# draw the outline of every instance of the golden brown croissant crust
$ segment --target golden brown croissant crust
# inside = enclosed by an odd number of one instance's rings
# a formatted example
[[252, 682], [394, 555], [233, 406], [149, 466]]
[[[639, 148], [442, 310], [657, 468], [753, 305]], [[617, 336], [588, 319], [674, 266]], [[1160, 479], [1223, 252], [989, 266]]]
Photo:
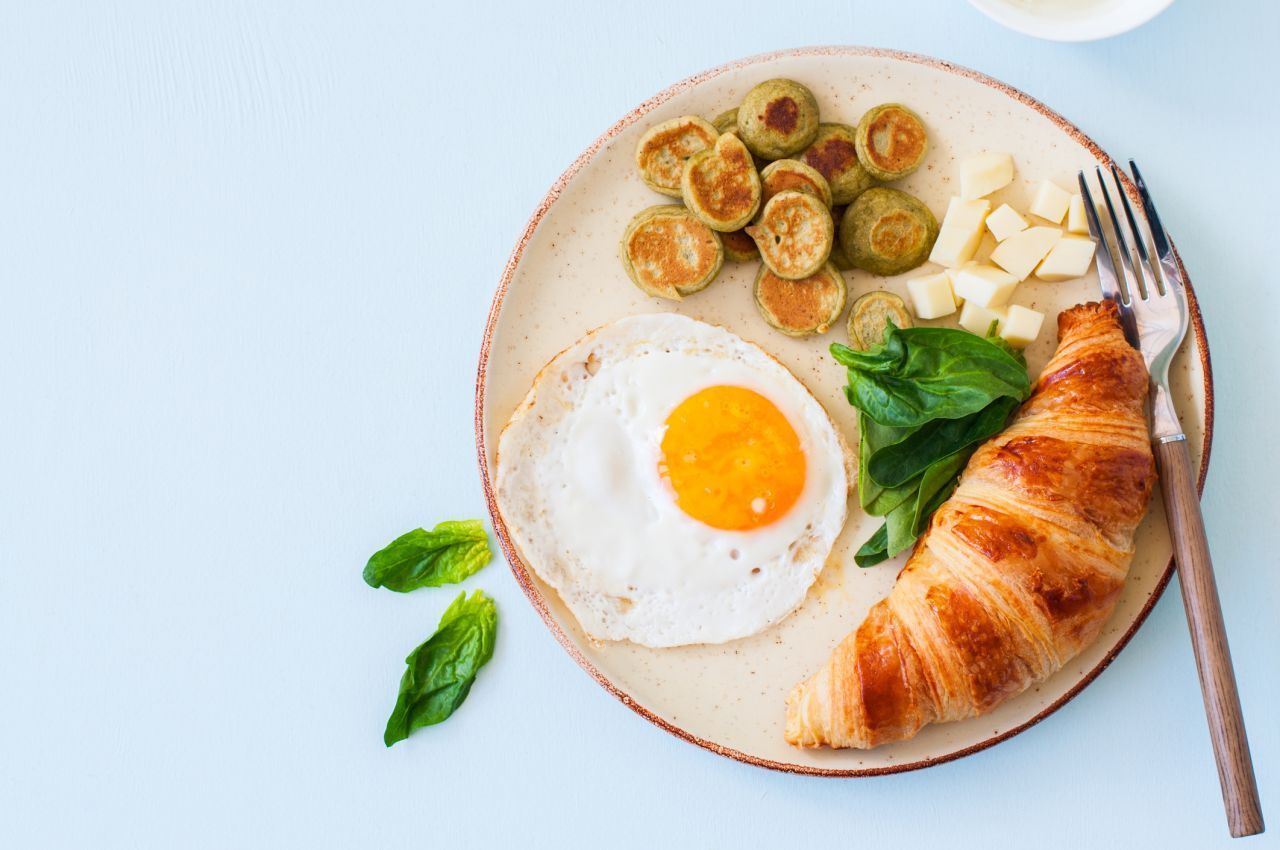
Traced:
[[1145, 412], [1149, 378], [1141, 356], [1124, 340], [1115, 304], [1082, 304], [1059, 315], [1059, 348], [1010, 426], [973, 454], [952, 497], [936, 512], [888, 597], [872, 608], [863, 624], [834, 650], [826, 665], [787, 698], [786, 739], [797, 746], [867, 747], [912, 737], [923, 725], [980, 715], [1054, 673], [1095, 638], [1116, 604], [1133, 552], [1133, 534], [1145, 512], [1155, 478]]

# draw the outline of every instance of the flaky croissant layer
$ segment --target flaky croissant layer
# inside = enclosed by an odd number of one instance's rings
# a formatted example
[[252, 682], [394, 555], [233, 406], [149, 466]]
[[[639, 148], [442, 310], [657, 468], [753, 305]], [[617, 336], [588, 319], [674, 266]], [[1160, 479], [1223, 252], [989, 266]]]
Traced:
[[1010, 426], [973, 454], [953, 495], [934, 515], [888, 597], [874, 606], [861, 626], [838, 645], [823, 668], [792, 691], [787, 700], [786, 739], [794, 745], [867, 748], [912, 737], [925, 725], [980, 715], [1056, 672], [1095, 638], [1114, 608], [1133, 554], [1133, 533], [1145, 513], [1155, 477], [1145, 412], [1149, 378], [1141, 357], [1124, 339], [1115, 305], [1108, 302], [1079, 305], [1059, 315], [1060, 346]]

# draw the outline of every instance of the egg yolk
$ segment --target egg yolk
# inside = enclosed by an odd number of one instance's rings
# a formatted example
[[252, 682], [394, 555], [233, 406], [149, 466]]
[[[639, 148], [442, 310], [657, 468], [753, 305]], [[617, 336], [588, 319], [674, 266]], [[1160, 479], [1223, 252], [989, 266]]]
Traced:
[[806, 464], [798, 436], [781, 411], [764, 396], [743, 387], [722, 385], [705, 388], [682, 401], [667, 418], [658, 472], [670, 485], [678, 505], [687, 515], [717, 529], [741, 531], [764, 526], [783, 516], [797, 501], [805, 484]]

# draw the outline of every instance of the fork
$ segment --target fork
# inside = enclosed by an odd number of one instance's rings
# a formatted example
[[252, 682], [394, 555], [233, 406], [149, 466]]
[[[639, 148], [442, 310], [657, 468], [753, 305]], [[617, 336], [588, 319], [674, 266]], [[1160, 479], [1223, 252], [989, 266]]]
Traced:
[[[1151, 433], [1180, 583], [1231, 835], [1237, 837], [1262, 833], [1264, 825], [1227, 639], [1185, 434], [1174, 407], [1168, 384], [1168, 368], [1188, 329], [1189, 313], [1185, 284], [1178, 260], [1136, 163], [1130, 160], [1134, 186], [1140, 198], [1157, 260], [1154, 268], [1121, 175], [1113, 163], [1110, 168], [1115, 190], [1109, 189], [1101, 167], [1096, 168], [1097, 179], [1109, 218], [1122, 273], [1119, 277], [1084, 170], [1078, 176], [1090, 232], [1097, 243], [1097, 265], [1103, 297], [1117, 304], [1128, 341], [1143, 354], [1151, 379]], [[1118, 216], [1114, 195], [1124, 216]]]

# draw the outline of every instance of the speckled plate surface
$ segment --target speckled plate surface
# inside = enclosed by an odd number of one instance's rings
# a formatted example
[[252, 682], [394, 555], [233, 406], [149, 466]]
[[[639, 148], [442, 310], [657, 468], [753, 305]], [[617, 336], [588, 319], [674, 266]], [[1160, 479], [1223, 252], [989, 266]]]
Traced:
[[[711, 117], [737, 104], [748, 88], [769, 77], [788, 76], [810, 85], [820, 101], [823, 118], [853, 124], [870, 105], [900, 100], [920, 113], [931, 130], [931, 149], [924, 168], [895, 185], [922, 198], [940, 218], [956, 187], [956, 160], [986, 150], [1010, 150], [1019, 169], [1016, 181], [992, 199], [1025, 209], [1033, 182], [1046, 177], [1070, 188], [1079, 169], [1111, 161], [1073, 125], [1024, 94], [974, 72], [929, 58], [880, 50], [838, 47], [802, 49], [741, 60], [686, 80], [646, 101], [605, 133], [553, 185], [516, 246], [498, 288], [485, 332], [478, 372], [475, 422], [480, 464], [495, 530], [515, 576], [557, 639], [587, 672], [628, 707], [675, 735], [729, 757], [775, 769], [834, 776], [878, 774], [926, 767], [992, 746], [1048, 716], [1092, 681], [1132, 636], [1171, 577], [1171, 549], [1158, 493], [1137, 536], [1137, 553], [1119, 606], [1098, 640], [1054, 677], [980, 718], [928, 727], [913, 740], [868, 751], [798, 750], [783, 741], [784, 698], [789, 689], [820, 666], [836, 643], [859, 624], [870, 606], [887, 594], [905, 557], [871, 569], [857, 569], [851, 553], [881, 522], [862, 514], [853, 498], [847, 525], [821, 576], [798, 611], [763, 633], [727, 644], [660, 650], [588, 640], [554, 592], [539, 581], [514, 548], [494, 502], [491, 486], [496, 438], [544, 362], [593, 327], [638, 312], [675, 311], [724, 326], [773, 353], [809, 386], [853, 443], [856, 436], [854, 417], [841, 392], [844, 373], [825, 353], [830, 341], [844, 341], [843, 322], [825, 336], [797, 341], [766, 326], [753, 305], [750, 290], [756, 264], [728, 264], [712, 286], [678, 304], [647, 297], [628, 282], [615, 250], [627, 220], [645, 206], [670, 202], [643, 186], [632, 163], [637, 138], [653, 123], [687, 113]], [[1203, 481], [1212, 429], [1212, 386], [1203, 324], [1192, 298], [1193, 327], [1173, 369], [1173, 388]], [[1096, 277], [1065, 283], [1026, 282], [1014, 300], [1050, 314], [1040, 340], [1027, 353], [1035, 375], [1056, 346], [1053, 315], [1076, 303], [1099, 298]], [[904, 278], [879, 279], [849, 271], [850, 300], [877, 287], [906, 296]]]

